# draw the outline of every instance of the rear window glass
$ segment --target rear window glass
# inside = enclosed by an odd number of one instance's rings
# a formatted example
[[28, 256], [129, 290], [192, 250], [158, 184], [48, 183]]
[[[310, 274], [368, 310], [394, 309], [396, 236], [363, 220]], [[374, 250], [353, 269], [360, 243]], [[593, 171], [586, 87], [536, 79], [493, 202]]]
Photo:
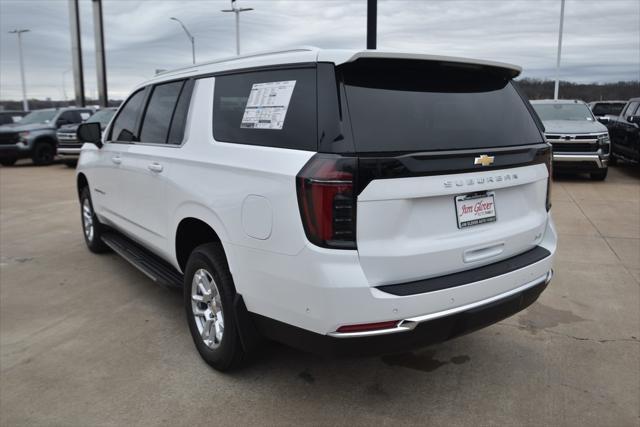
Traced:
[[358, 152], [407, 152], [439, 150], [469, 149], [520, 145], [542, 142], [541, 134], [525, 103], [507, 77], [477, 67], [408, 60], [363, 59], [338, 67], [338, 77], [344, 83], [347, 103], [353, 131], [355, 147]]
[[[270, 70], [218, 76], [215, 80], [213, 122], [213, 133], [217, 141], [314, 151], [317, 149], [316, 90], [316, 77], [315, 68], [299, 68], [301, 69]], [[276, 87], [269, 96], [277, 101], [277, 112], [283, 120], [276, 123], [273, 111], [264, 111], [266, 119], [273, 120], [272, 128], [257, 128], [256, 122], [248, 120], [245, 114], [250, 95], [254, 93], [252, 100], [249, 104], [250, 109], [257, 105], [268, 106], [269, 100], [257, 102], [255, 99], [256, 93], [262, 94], [269, 93], [258, 89]]]
[[599, 103], [595, 104], [592, 110], [594, 115], [598, 116], [609, 115], [619, 115], [624, 107], [626, 103]]

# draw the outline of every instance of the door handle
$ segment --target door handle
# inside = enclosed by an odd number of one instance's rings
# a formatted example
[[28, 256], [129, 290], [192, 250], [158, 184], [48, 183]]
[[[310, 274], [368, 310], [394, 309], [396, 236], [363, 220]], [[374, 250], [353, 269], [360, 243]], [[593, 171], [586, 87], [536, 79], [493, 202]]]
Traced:
[[113, 156], [111, 160], [112, 160], [113, 163], [118, 165], [122, 163], [122, 158], [119, 156]]
[[163, 171], [163, 166], [160, 164], [156, 162], [149, 164], [147, 167], [150, 171], [159, 173]]

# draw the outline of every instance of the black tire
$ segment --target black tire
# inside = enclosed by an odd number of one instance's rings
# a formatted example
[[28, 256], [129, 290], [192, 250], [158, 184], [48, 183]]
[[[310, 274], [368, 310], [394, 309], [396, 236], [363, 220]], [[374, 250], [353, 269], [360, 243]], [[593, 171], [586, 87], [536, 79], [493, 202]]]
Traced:
[[612, 154], [610, 154], [609, 159], [608, 165], [617, 165], [618, 161], [617, 157], [616, 157]]
[[36, 144], [32, 157], [32, 160], [34, 164], [39, 166], [48, 165], [52, 163], [54, 159], [56, 151], [55, 147], [53, 144], [46, 142], [41, 142]]
[[77, 164], [77, 160], [68, 160], [64, 162], [67, 167], [72, 168], [76, 168]]
[[[103, 253], [108, 251], [109, 247], [103, 242], [101, 238], [106, 228], [99, 221], [94, 212], [89, 189], [88, 187], [85, 187], [81, 190], [80, 203], [81, 221], [84, 239], [87, 246], [91, 252], [98, 253]], [[93, 229], [92, 233], [87, 232], [87, 225], [85, 219], [85, 202], [89, 208]]]
[[[240, 331], [233, 302], [236, 292], [232, 277], [228, 267], [225, 255], [220, 245], [216, 243], [209, 243], [197, 247], [188, 258], [184, 279], [184, 301], [189, 328], [195, 345], [202, 358], [211, 366], [219, 371], [228, 371], [240, 367], [246, 359], [245, 354], [240, 338]], [[219, 294], [224, 327], [221, 338], [216, 344], [212, 344], [214, 348], [206, 344], [195, 318], [193, 310], [192, 297], [192, 290], [195, 274], [204, 269], [214, 281], [212, 285]], [[204, 309], [211, 307], [204, 303], [195, 303], [202, 305]], [[204, 322], [207, 318], [203, 316], [199, 321]]]
[[591, 180], [598, 181], [604, 181], [607, 176], [608, 172], [608, 168], [604, 168], [599, 170], [595, 172], [591, 172], [590, 175]]
[[6, 158], [4, 159], [0, 159], [0, 165], [5, 166], [12, 166], [17, 162], [17, 158]]

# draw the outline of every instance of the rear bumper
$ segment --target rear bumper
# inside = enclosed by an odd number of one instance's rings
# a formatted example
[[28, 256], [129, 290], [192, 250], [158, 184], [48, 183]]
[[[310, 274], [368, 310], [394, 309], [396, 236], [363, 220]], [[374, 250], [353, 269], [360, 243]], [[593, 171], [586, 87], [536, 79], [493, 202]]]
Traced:
[[424, 316], [402, 320], [395, 328], [371, 332], [318, 334], [259, 315], [253, 315], [254, 322], [262, 334], [267, 337], [305, 351], [327, 356], [364, 356], [400, 353], [451, 339], [491, 325], [515, 314], [531, 305], [545, 289], [552, 277], [552, 269], [546, 275], [522, 286], [500, 295], [468, 305]]
[[553, 156], [554, 167], [572, 169], [600, 169], [608, 167], [609, 155], [595, 153], [591, 154], [565, 153], [554, 153]]

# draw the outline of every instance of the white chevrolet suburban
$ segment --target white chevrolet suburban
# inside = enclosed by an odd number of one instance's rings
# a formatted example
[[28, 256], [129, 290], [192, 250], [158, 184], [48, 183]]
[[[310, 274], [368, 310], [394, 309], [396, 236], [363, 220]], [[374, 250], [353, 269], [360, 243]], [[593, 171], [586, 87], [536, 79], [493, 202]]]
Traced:
[[451, 338], [502, 320], [532, 304], [551, 280], [556, 234], [549, 210], [551, 147], [545, 141], [540, 121], [512, 81], [521, 70], [513, 65], [484, 61], [396, 52], [303, 49], [235, 57], [165, 73], [137, 87], [121, 107], [101, 137], [99, 123], [83, 124], [77, 131], [83, 146], [76, 173], [85, 241], [91, 251], [115, 250], [156, 282], [183, 287], [188, 326], [200, 355], [216, 369], [226, 370], [240, 365], [264, 337], [325, 355], [399, 353]]

